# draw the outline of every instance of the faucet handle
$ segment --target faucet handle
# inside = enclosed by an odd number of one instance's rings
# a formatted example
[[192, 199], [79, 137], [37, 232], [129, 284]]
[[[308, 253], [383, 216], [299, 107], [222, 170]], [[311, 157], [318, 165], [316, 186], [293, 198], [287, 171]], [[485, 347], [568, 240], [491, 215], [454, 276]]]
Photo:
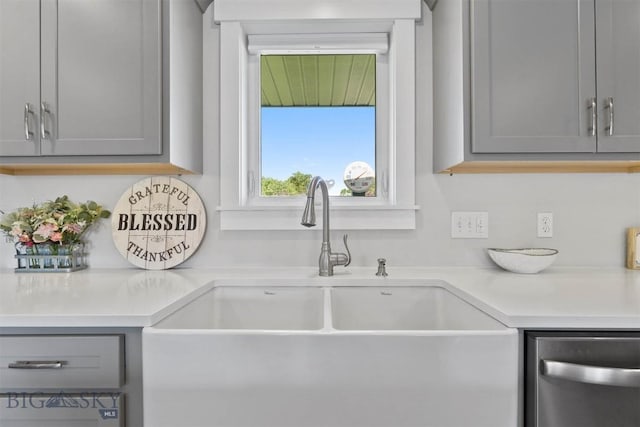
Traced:
[[351, 255], [347, 243], [348, 234], [343, 235], [343, 240], [345, 247], [347, 253], [330, 253], [329, 256], [330, 257], [329, 262], [332, 267], [338, 265], [347, 267], [351, 261]]
[[346, 252], [347, 252], [346, 257], [346, 262], [344, 265], [345, 267], [349, 265], [351, 261], [351, 256], [348, 245], [347, 241], [348, 239], [348, 234], [344, 234], [343, 236], [343, 240]]

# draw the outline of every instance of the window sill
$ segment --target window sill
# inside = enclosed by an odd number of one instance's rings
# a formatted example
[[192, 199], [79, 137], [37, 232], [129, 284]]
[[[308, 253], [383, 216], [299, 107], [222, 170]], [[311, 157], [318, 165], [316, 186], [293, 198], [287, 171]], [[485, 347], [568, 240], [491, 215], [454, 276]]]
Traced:
[[[342, 206], [331, 206], [330, 226], [332, 230], [410, 230], [415, 229], [415, 214], [420, 206], [397, 206], [393, 207], [387, 206], [356, 207]], [[306, 229], [300, 223], [304, 206], [302, 205], [298, 208], [270, 207], [250, 207], [234, 209], [217, 208], [220, 216], [220, 230], [302, 230]], [[318, 205], [316, 209], [317, 219], [317, 228], [322, 228], [322, 208]]]

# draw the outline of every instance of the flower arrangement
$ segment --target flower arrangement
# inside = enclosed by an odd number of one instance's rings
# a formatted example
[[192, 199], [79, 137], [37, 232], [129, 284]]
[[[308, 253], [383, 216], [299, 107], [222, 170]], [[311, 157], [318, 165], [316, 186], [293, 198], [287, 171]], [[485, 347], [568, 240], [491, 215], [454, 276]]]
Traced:
[[101, 218], [106, 218], [110, 217], [110, 212], [104, 209], [94, 201], [78, 204], [71, 201], [65, 194], [52, 201], [48, 201], [38, 205], [22, 208], [4, 215], [0, 221], [0, 229], [8, 236], [28, 247], [45, 243], [64, 245], [80, 243], [83, 235], [92, 224]]

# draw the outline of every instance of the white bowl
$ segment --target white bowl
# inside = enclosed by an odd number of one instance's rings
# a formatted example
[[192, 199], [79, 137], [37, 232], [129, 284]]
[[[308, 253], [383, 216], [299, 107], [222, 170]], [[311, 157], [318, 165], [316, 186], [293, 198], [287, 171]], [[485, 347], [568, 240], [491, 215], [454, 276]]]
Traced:
[[506, 270], [516, 273], [532, 274], [540, 272], [551, 265], [555, 260], [558, 254], [558, 250], [546, 248], [501, 249], [495, 248], [489, 248], [488, 253], [491, 258], [497, 265]]

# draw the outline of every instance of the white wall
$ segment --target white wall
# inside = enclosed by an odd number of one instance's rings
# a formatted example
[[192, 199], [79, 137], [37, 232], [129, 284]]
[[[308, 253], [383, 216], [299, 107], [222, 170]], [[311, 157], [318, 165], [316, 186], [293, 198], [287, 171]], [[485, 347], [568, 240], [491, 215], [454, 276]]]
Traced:
[[[354, 265], [375, 267], [377, 257], [386, 257], [389, 265], [435, 266], [440, 265], [489, 265], [490, 261], [483, 250], [487, 247], [553, 247], [561, 250], [557, 265], [606, 266], [623, 266], [625, 254], [625, 227], [640, 226], [640, 174], [578, 174], [432, 175], [431, 32], [431, 14], [424, 8], [424, 21], [417, 28], [418, 72], [417, 95], [416, 203], [422, 207], [417, 214], [417, 229], [413, 231], [349, 232]], [[205, 49], [204, 114], [204, 172], [202, 176], [186, 176], [182, 178], [198, 191], [208, 211], [208, 228], [200, 250], [182, 266], [203, 268], [218, 266], [316, 266], [322, 232], [318, 229], [280, 232], [221, 232], [218, 226], [218, 139], [217, 30], [211, 27], [210, 7], [205, 17], [204, 45]], [[0, 210], [7, 211], [67, 194], [75, 201], [93, 200], [112, 208], [124, 190], [143, 177], [137, 176], [19, 177], [0, 175]], [[469, 240], [450, 240], [450, 214], [452, 210], [489, 211], [489, 239]], [[117, 252], [112, 242], [109, 221], [104, 221], [91, 235], [89, 263], [93, 267], [117, 268], [131, 266]], [[536, 212], [554, 212], [554, 238], [536, 239]], [[0, 246], [0, 267], [14, 267], [12, 244], [1, 241]], [[334, 250], [341, 250], [340, 231], [333, 232]]]

